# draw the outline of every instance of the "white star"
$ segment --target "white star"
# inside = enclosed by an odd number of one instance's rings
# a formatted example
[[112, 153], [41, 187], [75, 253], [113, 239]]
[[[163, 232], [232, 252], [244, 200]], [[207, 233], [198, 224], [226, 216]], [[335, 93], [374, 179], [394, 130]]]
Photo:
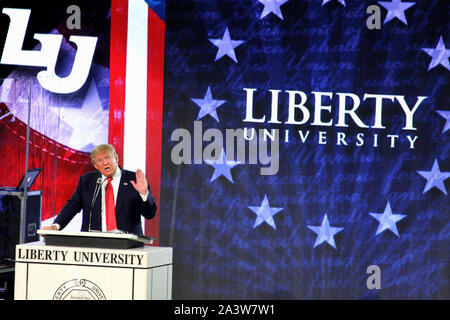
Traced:
[[278, 16], [281, 20], [284, 20], [283, 17], [280, 7], [284, 4], [290, 0], [257, 0], [261, 3], [264, 4], [264, 8], [260, 17], [260, 19], [262, 19], [268, 15], [268, 14], [273, 13]]
[[431, 170], [429, 171], [417, 171], [420, 175], [426, 179], [427, 179], [427, 182], [423, 191], [423, 194], [429, 191], [431, 188], [436, 187], [440, 190], [446, 195], [448, 195], [447, 194], [444, 183], [445, 180], [450, 177], [450, 172], [441, 172], [439, 166], [437, 159], [435, 159]]
[[230, 57], [231, 59], [237, 63], [237, 59], [235, 54], [234, 49], [246, 41], [240, 40], [232, 40], [229, 32], [228, 28], [226, 28], [223, 36], [222, 39], [209, 39], [209, 41], [218, 47], [218, 51], [216, 55], [215, 61], [216, 61], [226, 55]]
[[[333, 0], [323, 0], [322, 5], [322, 6], [327, 3]], [[345, 1], [346, 0], [338, 0], [342, 5], [346, 6]]]
[[94, 81], [91, 81], [89, 88], [81, 108], [73, 108], [67, 107], [63, 108], [51, 106], [55, 113], [57, 113], [62, 121], [71, 129], [70, 137], [67, 143], [71, 148], [83, 151], [91, 151], [85, 148], [91, 148], [90, 146], [99, 144], [108, 140], [108, 129], [109, 111], [103, 109], [101, 103], [97, 90], [97, 88]]
[[443, 129], [442, 133], [444, 133], [448, 130], [450, 129], [450, 111], [439, 110], [435, 111], [444, 118], [446, 119], [446, 122]]
[[198, 114], [197, 119], [198, 120], [209, 114], [211, 116], [218, 122], [220, 122], [217, 114], [216, 109], [226, 102], [226, 100], [214, 100], [209, 86], [208, 85], [207, 91], [204, 98], [203, 99], [199, 99], [191, 98], [192, 101], [197, 104], [200, 108], [200, 110]]
[[401, 2], [401, 0], [392, 0], [392, 2], [380, 1], [377, 2], [389, 11], [388, 12], [387, 15], [383, 24], [385, 24], [391, 20], [395, 18], [397, 18], [407, 26], [407, 22], [406, 17], [404, 11], [416, 4], [413, 2]]
[[214, 181], [216, 179], [221, 176], [223, 176], [229, 180], [230, 182], [234, 183], [230, 170], [235, 166], [241, 163], [238, 161], [229, 161], [226, 159], [226, 155], [224, 150], [222, 149], [221, 153], [218, 160], [215, 160], [205, 159], [205, 162], [210, 165], [214, 167], [214, 172], [212, 177], [211, 178], [210, 182]]
[[314, 231], [317, 235], [316, 242], [315, 240], [314, 248], [326, 241], [328, 243], [335, 249], [336, 249], [336, 243], [335, 245], [334, 235], [343, 230], [345, 228], [339, 227], [331, 227], [328, 220], [327, 214], [326, 213], [322, 222], [321, 226], [307, 226], [310, 230]]
[[399, 234], [396, 225], [396, 223], [406, 217], [408, 215], [400, 214], [393, 214], [392, 211], [389, 201], [388, 201], [384, 211], [382, 214], [378, 213], [369, 213], [371, 216], [379, 221], [379, 225], [375, 235], [377, 235], [387, 229], [391, 230], [393, 233], [399, 237]]
[[257, 227], [264, 222], [265, 222], [271, 226], [272, 228], [276, 230], [276, 226], [274, 221], [273, 216], [285, 208], [274, 207], [270, 207], [267, 196], [266, 194], [260, 207], [254, 206], [248, 206], [248, 208], [254, 212], [257, 216], [257, 217], [253, 226], [253, 229]]
[[450, 64], [448, 58], [449, 60], [450, 54], [450, 49], [446, 49], [442, 36], [440, 36], [438, 43], [436, 47], [437, 48], [422, 48], [422, 50], [432, 57], [432, 59], [430, 63], [427, 71], [428, 71], [440, 64], [446, 68], [448, 70], [450, 70]]

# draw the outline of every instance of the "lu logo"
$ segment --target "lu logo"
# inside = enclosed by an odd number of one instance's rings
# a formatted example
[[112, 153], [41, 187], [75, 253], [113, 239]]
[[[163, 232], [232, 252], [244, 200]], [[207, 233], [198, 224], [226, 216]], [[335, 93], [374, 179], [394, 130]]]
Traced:
[[35, 33], [33, 37], [41, 43], [41, 47], [40, 51], [32, 50], [22, 50], [22, 47], [31, 12], [31, 9], [22, 9], [4, 8], [2, 12], [10, 17], [10, 23], [0, 63], [3, 64], [27, 66], [46, 67], [46, 70], [40, 71], [37, 75], [37, 79], [40, 85], [45, 89], [52, 92], [65, 94], [74, 92], [81, 88], [88, 76], [92, 61], [98, 37], [82, 36], [70, 36], [69, 40], [77, 45], [77, 49], [71, 73], [65, 77], [60, 77], [55, 74], [55, 67], [63, 36], [58, 34], [47, 34]]

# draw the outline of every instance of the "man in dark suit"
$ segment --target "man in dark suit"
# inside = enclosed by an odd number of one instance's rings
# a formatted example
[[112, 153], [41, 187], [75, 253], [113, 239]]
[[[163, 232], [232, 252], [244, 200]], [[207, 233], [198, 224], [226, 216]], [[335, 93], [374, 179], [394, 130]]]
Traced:
[[[141, 215], [148, 219], [152, 219], [156, 211], [156, 204], [153, 198], [147, 181], [143, 172], [139, 168], [136, 173], [118, 167], [118, 156], [112, 145], [104, 144], [96, 147], [91, 153], [91, 161], [97, 171], [84, 174], [80, 178], [75, 192], [58, 214], [53, 225], [42, 228], [49, 230], [62, 230], [82, 208], [83, 214], [81, 231], [97, 230], [106, 231], [118, 230], [142, 236]], [[97, 186], [99, 187], [97, 198], [92, 206], [93, 197]]]

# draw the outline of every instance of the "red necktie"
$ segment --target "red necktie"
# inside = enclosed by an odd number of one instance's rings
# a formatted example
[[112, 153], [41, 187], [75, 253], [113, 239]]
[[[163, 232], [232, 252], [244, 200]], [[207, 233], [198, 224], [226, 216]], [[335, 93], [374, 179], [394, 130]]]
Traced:
[[111, 183], [112, 178], [110, 177], [106, 179], [108, 181], [106, 186], [105, 195], [105, 201], [106, 219], [106, 223], [107, 231], [117, 229], [116, 219], [115, 212], [114, 193], [112, 184]]

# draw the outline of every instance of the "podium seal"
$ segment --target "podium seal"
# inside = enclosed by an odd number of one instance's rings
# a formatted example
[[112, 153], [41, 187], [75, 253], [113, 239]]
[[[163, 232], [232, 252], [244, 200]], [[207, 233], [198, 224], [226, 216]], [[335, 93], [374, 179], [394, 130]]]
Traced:
[[85, 279], [73, 279], [62, 284], [56, 291], [53, 297], [53, 300], [106, 300], [105, 296], [101, 289], [97, 285], [90, 281]]

